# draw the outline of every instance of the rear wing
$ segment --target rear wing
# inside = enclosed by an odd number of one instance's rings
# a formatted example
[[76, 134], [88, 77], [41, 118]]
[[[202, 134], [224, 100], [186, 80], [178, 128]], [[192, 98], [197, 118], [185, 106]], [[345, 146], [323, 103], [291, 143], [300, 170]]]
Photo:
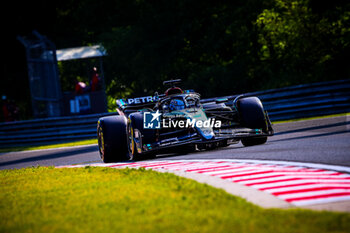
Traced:
[[163, 82], [163, 85], [166, 86], [172, 86], [173, 87], [177, 84], [181, 83], [182, 80], [180, 79], [176, 79], [174, 80], [168, 80]]

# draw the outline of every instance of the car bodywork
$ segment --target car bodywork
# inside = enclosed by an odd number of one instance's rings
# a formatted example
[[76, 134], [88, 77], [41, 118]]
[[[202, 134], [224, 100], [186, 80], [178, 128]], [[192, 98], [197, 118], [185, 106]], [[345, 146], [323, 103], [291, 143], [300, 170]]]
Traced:
[[[181, 148], [202, 149], [209, 149], [229, 145], [250, 138], [258, 139], [259, 138], [265, 139], [260, 144], [266, 142], [266, 138], [273, 135], [273, 130], [267, 112], [263, 111], [263, 123], [254, 127], [254, 124], [247, 125], [242, 115], [239, 104], [240, 100], [247, 97], [241, 95], [232, 100], [225, 98], [219, 98], [209, 102], [204, 102], [200, 100], [200, 95], [191, 90], [182, 91], [178, 93], [149, 96], [127, 99], [117, 99], [117, 112], [122, 116], [127, 118], [127, 140], [129, 151], [132, 155], [139, 154], [159, 153], [170, 148], [181, 149]], [[157, 112], [161, 114], [160, 127], [151, 129], [144, 129], [144, 113], [151, 113]], [[171, 104], [175, 101], [181, 103], [181, 107], [174, 108]], [[254, 101], [263, 108], [260, 101], [255, 97]], [[204, 124], [199, 125], [195, 122], [204, 122]], [[169, 83], [174, 85], [174, 81]]]

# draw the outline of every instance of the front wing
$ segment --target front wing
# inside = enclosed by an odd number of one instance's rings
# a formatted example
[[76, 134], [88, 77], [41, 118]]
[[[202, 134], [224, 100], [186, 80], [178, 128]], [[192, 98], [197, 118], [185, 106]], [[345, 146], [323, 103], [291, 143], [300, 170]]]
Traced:
[[142, 152], [148, 153], [149, 152], [156, 151], [164, 149], [179, 147], [186, 145], [195, 144], [207, 144], [224, 142], [226, 141], [234, 143], [244, 138], [251, 137], [264, 137], [273, 135], [273, 131], [269, 131], [267, 134], [260, 129], [238, 128], [233, 129], [222, 129], [214, 130], [215, 134], [215, 138], [208, 140], [202, 138], [197, 132], [184, 136], [180, 137], [176, 137], [164, 139], [156, 142], [142, 145]]

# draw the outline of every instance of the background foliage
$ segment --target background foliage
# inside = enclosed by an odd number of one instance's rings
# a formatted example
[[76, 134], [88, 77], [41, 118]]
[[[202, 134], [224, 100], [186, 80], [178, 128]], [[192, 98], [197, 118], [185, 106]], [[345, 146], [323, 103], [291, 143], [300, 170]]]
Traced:
[[[194, 89], [206, 97], [224, 95], [334, 79], [346, 79], [350, 77], [350, 68], [348, 64], [350, 53], [350, 2], [345, 0], [322, 1], [312, 0], [236, 0], [230, 1], [186, 0], [63, 0], [49, 6], [45, 1], [29, 4], [27, 9], [13, 15], [12, 35], [29, 33], [34, 29], [47, 36], [60, 48], [97, 44], [101, 44], [108, 50], [108, 56], [104, 58], [104, 64], [107, 89], [107, 93], [111, 100], [115, 98], [152, 94], [156, 91], [163, 90], [162, 81], [173, 78], [183, 78], [185, 87]], [[19, 80], [26, 85], [27, 81], [24, 50], [18, 42], [11, 42], [18, 54], [21, 64], [8, 62], [4, 64], [4, 82], [7, 86], [1, 85], [1, 94], [6, 94], [20, 102], [29, 104], [27, 88], [18, 94], [12, 80]], [[61, 68], [62, 87], [66, 91], [70, 90], [73, 74], [80, 77], [88, 72], [81, 65], [63, 64]], [[79, 71], [69, 74], [70, 66]]]

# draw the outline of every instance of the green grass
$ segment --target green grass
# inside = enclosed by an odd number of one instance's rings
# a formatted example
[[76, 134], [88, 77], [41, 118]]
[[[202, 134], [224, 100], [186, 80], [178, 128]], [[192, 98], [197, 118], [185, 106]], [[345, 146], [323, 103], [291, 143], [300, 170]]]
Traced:
[[97, 139], [87, 139], [89, 140], [84, 140], [66, 143], [59, 143], [47, 145], [37, 146], [30, 146], [16, 147], [4, 148], [0, 148], [0, 153], [10, 152], [25, 151], [34, 150], [51, 149], [56, 148], [69, 147], [85, 145], [90, 145], [94, 144], [97, 145]]
[[312, 117], [303, 118], [293, 119], [281, 121], [275, 121], [271, 123], [275, 124], [286, 123], [299, 121], [308, 120], [322, 119], [327, 118], [343, 116], [350, 116], [350, 113], [341, 113], [337, 114], [328, 115]]
[[61, 169], [40, 167], [15, 170], [0, 170], [0, 232], [46, 232], [182, 232], [246, 232], [272, 233], [283, 232], [299, 232], [314, 233], [331, 232], [350, 232], [350, 214], [342, 213], [320, 212], [298, 209], [283, 210], [279, 209], [263, 209], [251, 204], [240, 198], [228, 194], [221, 190], [167, 173], [160, 173], [143, 169], [137, 169], [88, 168]]

